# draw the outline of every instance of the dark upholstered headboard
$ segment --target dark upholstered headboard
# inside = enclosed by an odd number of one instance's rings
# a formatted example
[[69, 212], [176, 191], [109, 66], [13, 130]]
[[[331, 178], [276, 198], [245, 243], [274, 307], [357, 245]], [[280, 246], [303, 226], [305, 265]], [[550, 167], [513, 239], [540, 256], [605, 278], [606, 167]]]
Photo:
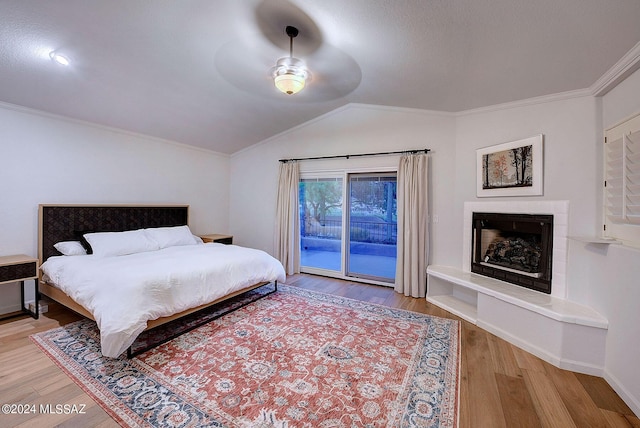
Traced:
[[141, 206], [129, 205], [58, 205], [40, 204], [39, 209], [39, 236], [38, 255], [40, 263], [46, 261], [48, 257], [61, 254], [53, 247], [56, 242], [78, 240], [82, 233], [97, 232], [115, 232], [145, 228], [188, 225], [189, 205], [160, 206], [154, 205]]

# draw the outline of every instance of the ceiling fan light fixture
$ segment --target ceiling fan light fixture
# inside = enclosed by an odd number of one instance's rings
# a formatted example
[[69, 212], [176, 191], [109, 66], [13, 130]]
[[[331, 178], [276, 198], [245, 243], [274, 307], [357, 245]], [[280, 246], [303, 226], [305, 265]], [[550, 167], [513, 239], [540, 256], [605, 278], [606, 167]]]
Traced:
[[276, 88], [283, 93], [289, 95], [295, 94], [301, 91], [306, 85], [307, 80], [311, 77], [310, 73], [307, 69], [305, 63], [300, 59], [293, 57], [293, 39], [298, 35], [298, 31], [295, 27], [287, 26], [285, 30], [290, 39], [290, 56], [279, 59], [271, 71]]
[[293, 57], [286, 57], [278, 60], [277, 65], [273, 68], [272, 75], [276, 88], [287, 95], [292, 95], [297, 93], [304, 89], [306, 82], [309, 77], [309, 73], [301, 60]]
[[305, 86], [305, 78], [294, 74], [282, 74], [284, 75], [279, 75], [274, 78], [275, 85], [277, 89], [286, 94], [291, 95], [295, 94], [301, 91]]

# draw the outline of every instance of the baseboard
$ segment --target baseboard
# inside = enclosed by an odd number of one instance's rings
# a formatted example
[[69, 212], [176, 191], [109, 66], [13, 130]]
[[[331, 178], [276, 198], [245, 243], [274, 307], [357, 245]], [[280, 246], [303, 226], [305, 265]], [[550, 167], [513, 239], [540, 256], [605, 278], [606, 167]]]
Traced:
[[[12, 305], [2, 306], [0, 308], [0, 316], [11, 313], [21, 311], [20, 305], [21, 304], [17, 303]], [[40, 313], [46, 313], [48, 310], [48, 302], [40, 300], [39, 303], [39, 309]], [[27, 300], [24, 307], [29, 308], [35, 304], [35, 300]]]
[[603, 377], [616, 392], [621, 398], [631, 409], [637, 417], [640, 417], [640, 398], [637, 398], [632, 395], [615, 376], [611, 375], [608, 371], [605, 370]]
[[479, 320], [477, 326], [501, 338], [522, 349], [559, 368], [581, 373], [596, 376], [603, 377], [604, 372], [603, 368], [589, 363], [564, 359], [519, 338], [493, 325], [485, 323]]
[[21, 310], [20, 305], [19, 303], [11, 305], [1, 306], [0, 307], [0, 316], [6, 314], [14, 312], [17, 312]]
[[562, 369], [594, 376], [603, 377], [604, 373], [603, 368], [595, 365], [583, 362], [565, 359], [561, 359], [558, 367]]

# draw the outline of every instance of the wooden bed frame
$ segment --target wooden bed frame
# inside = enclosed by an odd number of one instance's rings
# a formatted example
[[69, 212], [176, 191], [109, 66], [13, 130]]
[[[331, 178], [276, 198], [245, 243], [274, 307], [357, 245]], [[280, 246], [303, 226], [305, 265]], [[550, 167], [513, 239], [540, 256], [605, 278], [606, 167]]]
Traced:
[[[189, 205], [79, 205], [71, 204], [63, 205], [39, 204], [38, 253], [39, 266], [51, 256], [61, 254], [53, 247], [56, 242], [78, 240], [83, 233], [98, 232], [115, 232], [153, 227], [165, 227], [187, 225]], [[75, 312], [95, 321], [93, 315], [64, 292], [42, 280], [42, 272], [39, 271], [39, 292]], [[202, 310], [239, 295], [268, 284], [270, 282], [260, 282], [203, 305], [169, 316], [148, 321], [146, 331]], [[128, 357], [132, 356], [129, 348]], [[275, 285], [277, 291], [277, 281]]]

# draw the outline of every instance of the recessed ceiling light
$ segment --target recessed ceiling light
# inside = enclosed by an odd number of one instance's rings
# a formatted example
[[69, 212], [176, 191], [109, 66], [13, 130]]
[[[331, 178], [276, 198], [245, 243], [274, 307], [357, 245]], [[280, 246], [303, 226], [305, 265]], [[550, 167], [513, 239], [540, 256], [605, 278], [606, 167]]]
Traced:
[[52, 51], [50, 54], [50, 58], [59, 64], [65, 66], [69, 65], [69, 59], [64, 56], [55, 52], [56, 51]]

